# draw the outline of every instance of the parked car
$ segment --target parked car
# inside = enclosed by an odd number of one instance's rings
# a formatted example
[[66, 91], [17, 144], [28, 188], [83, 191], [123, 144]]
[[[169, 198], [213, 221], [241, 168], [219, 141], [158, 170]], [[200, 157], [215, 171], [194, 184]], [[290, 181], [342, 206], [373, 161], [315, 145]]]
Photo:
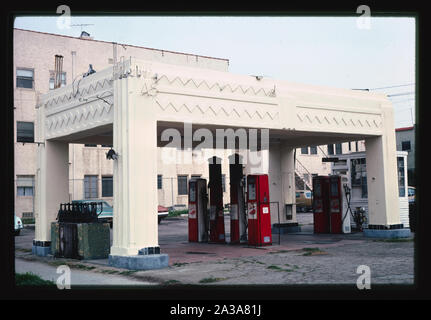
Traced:
[[[113, 207], [108, 203], [104, 200], [94, 199], [86, 199], [84, 200], [73, 200], [72, 203], [90, 203], [92, 202], [101, 203], [102, 207], [102, 211], [98, 217], [99, 221], [106, 222], [110, 223], [109, 224], [112, 229], [113, 217]], [[97, 210], [100, 210], [100, 207], [98, 206]], [[100, 211], [96, 212], [99, 213], [99, 212]]]
[[[84, 200], [73, 200], [72, 203], [89, 203], [94, 202], [103, 204], [102, 205], [102, 212], [98, 217], [99, 220], [103, 222], [107, 222], [109, 223], [111, 228], [112, 228], [113, 220], [113, 207], [106, 202], [105, 200], [91, 199], [88, 199]], [[162, 219], [166, 218], [168, 216], [169, 212], [168, 208], [159, 205], [158, 208], [158, 223], [160, 223]]]
[[169, 213], [169, 209], [163, 206], [159, 205], [158, 206], [158, 224], [159, 222], [159, 225], [162, 220], [163, 219], [167, 217]]
[[409, 186], [408, 187], [408, 199], [409, 203], [414, 203], [415, 201], [415, 187]]
[[297, 191], [296, 194], [296, 205], [297, 211], [302, 212], [306, 212], [312, 210], [312, 195], [311, 191]]
[[23, 225], [21, 219], [15, 215], [14, 216], [14, 232], [15, 236], [18, 236], [20, 234], [20, 230], [23, 229]]
[[174, 205], [170, 207], [169, 206], [169, 211], [180, 211], [187, 210], [187, 206], [184, 204], [177, 204], [175, 205]]

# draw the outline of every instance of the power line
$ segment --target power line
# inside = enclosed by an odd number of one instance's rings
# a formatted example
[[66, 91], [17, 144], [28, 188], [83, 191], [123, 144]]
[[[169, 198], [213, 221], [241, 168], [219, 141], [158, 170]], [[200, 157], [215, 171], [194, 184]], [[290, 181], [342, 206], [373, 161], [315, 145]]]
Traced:
[[412, 91], [410, 92], [399, 93], [397, 94], [387, 95], [387, 97], [391, 97], [400, 96], [413, 94], [416, 92]]
[[369, 90], [373, 90], [384, 89], [391, 88], [402, 87], [414, 85], [416, 83], [409, 83], [411, 84], [398, 85], [383, 87], [369, 89]]

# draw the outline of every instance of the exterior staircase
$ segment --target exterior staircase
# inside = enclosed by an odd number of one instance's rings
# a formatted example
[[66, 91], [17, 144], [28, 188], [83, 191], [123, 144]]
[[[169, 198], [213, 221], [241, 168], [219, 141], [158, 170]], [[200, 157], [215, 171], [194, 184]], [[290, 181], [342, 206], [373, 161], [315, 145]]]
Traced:
[[312, 190], [312, 175], [298, 159], [296, 159], [295, 162], [295, 184], [296, 190]]

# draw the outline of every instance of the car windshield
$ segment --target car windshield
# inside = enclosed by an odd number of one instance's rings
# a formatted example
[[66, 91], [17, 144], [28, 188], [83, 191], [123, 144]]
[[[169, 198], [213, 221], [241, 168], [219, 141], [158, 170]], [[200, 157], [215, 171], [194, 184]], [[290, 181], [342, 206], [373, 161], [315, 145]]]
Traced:
[[111, 207], [106, 201], [101, 202], [103, 203], [103, 207], [104, 211], [106, 209], [112, 209], [112, 205]]

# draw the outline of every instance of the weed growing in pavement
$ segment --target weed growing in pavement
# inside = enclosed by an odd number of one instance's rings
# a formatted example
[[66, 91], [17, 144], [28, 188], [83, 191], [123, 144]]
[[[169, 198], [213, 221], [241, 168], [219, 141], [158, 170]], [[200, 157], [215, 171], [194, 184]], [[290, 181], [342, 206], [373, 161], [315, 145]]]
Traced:
[[208, 278], [204, 278], [199, 281], [199, 283], [212, 283], [222, 281], [228, 279], [226, 278], [218, 278], [210, 277]]

